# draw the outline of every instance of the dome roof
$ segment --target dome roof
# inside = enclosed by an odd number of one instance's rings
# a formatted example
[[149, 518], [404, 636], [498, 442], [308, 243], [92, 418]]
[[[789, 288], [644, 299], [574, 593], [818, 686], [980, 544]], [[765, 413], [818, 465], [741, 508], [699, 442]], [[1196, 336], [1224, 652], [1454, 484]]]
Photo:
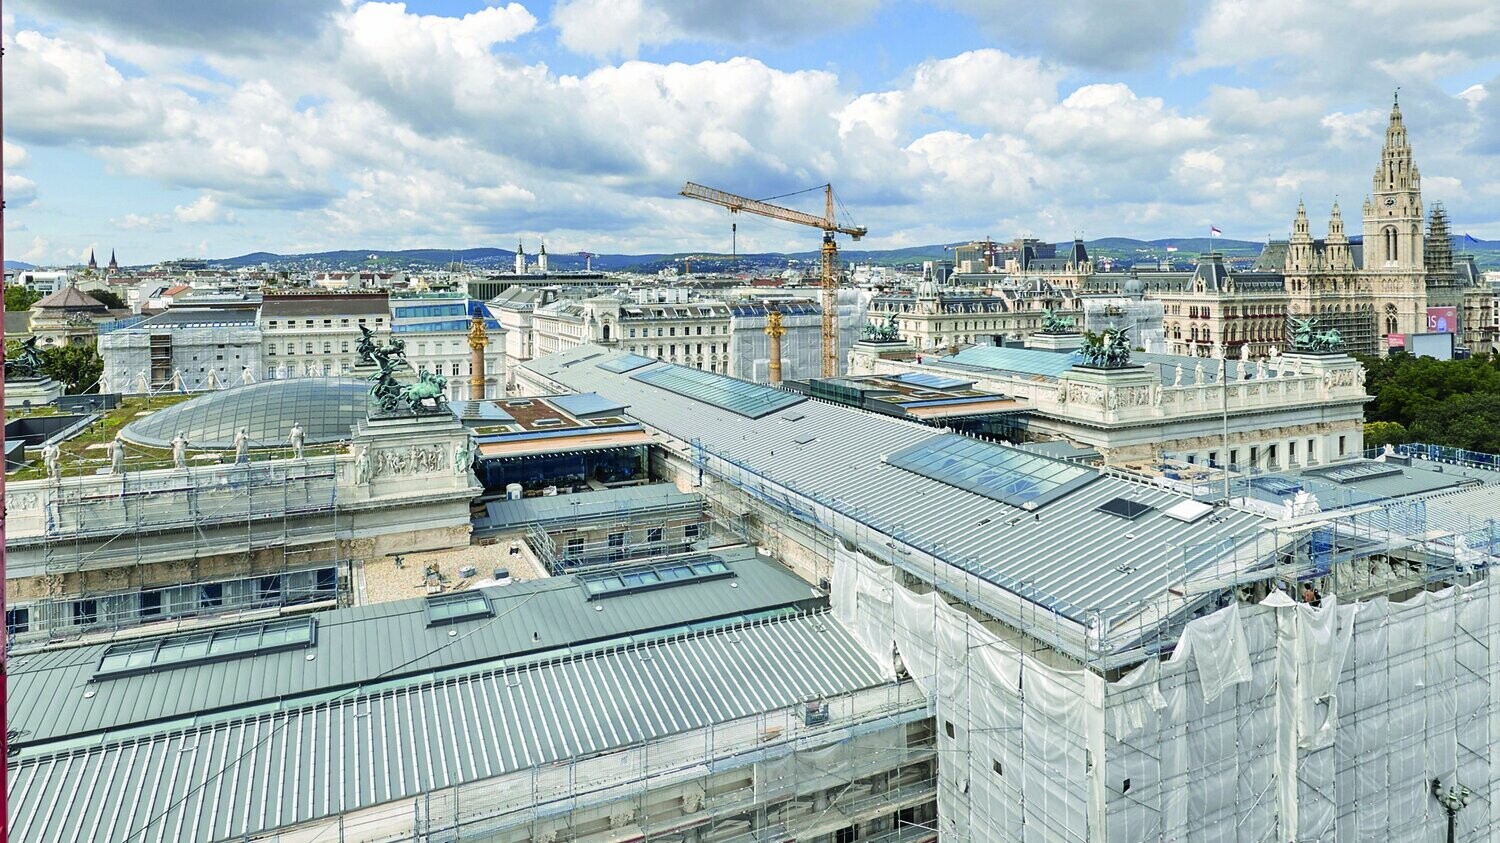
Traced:
[[307, 445], [351, 439], [353, 426], [368, 415], [368, 384], [361, 380], [342, 378], [300, 378], [264, 381], [230, 389], [208, 393], [140, 418], [122, 429], [121, 436], [132, 443], [154, 447], [167, 447], [180, 430], [194, 449], [231, 449], [238, 429], [246, 428], [252, 447], [271, 447], [289, 442], [289, 432], [295, 423], [302, 424]]
[[1138, 277], [1133, 276], [1124, 280], [1123, 287], [1123, 291], [1124, 295], [1137, 297], [1145, 295], [1146, 285], [1144, 281]]

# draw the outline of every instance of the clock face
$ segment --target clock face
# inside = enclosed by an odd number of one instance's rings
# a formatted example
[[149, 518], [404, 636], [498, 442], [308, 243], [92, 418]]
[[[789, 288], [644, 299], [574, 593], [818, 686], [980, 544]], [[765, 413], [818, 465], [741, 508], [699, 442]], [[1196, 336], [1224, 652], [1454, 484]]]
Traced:
[[1393, 207], [1396, 203], [1396, 199], [1393, 197], [1388, 197], [1385, 201], [1385, 205], [1388, 207]]

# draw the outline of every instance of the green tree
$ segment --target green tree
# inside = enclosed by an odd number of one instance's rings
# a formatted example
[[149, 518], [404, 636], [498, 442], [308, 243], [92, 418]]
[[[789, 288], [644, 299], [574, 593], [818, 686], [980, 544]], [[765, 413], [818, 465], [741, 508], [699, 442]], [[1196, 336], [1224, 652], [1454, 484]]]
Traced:
[[1406, 428], [1398, 422], [1378, 421], [1364, 424], [1364, 442], [1366, 448], [1378, 448], [1388, 444], [1401, 444], [1409, 441], [1409, 434]]
[[66, 394], [94, 393], [98, 388], [98, 382], [103, 375], [104, 364], [93, 345], [66, 345], [46, 348], [42, 351], [43, 373], [64, 385]]
[[1420, 408], [1411, 429], [1411, 435], [1414, 440], [1494, 454], [1500, 452], [1500, 390], [1481, 393], [1456, 395], [1447, 400]]
[[23, 312], [27, 310], [42, 297], [41, 294], [21, 284], [12, 284], [5, 287], [4, 307], [6, 312]]
[[125, 309], [128, 307], [115, 292], [108, 290], [93, 290], [86, 293], [92, 298], [112, 309]]

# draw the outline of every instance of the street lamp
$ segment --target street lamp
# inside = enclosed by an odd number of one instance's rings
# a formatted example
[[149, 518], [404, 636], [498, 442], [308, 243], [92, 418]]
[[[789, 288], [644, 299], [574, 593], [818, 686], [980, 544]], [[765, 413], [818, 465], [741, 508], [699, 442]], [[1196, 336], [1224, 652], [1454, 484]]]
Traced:
[[1447, 843], [1455, 843], [1456, 837], [1456, 815], [1458, 811], [1469, 804], [1472, 795], [1469, 789], [1461, 785], [1453, 785], [1444, 790], [1438, 778], [1432, 778], [1431, 783], [1431, 788], [1433, 795], [1442, 806], [1447, 814]]

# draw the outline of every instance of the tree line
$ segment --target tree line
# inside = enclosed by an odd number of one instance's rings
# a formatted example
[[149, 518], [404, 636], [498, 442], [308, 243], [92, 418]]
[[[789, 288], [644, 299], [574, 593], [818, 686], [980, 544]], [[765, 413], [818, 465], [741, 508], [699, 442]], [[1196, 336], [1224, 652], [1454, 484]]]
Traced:
[[1367, 372], [1366, 391], [1375, 398], [1366, 406], [1365, 445], [1371, 447], [1412, 442], [1420, 442], [1500, 454], [1500, 358], [1489, 356], [1446, 361], [1399, 352], [1383, 358], [1359, 357]]

